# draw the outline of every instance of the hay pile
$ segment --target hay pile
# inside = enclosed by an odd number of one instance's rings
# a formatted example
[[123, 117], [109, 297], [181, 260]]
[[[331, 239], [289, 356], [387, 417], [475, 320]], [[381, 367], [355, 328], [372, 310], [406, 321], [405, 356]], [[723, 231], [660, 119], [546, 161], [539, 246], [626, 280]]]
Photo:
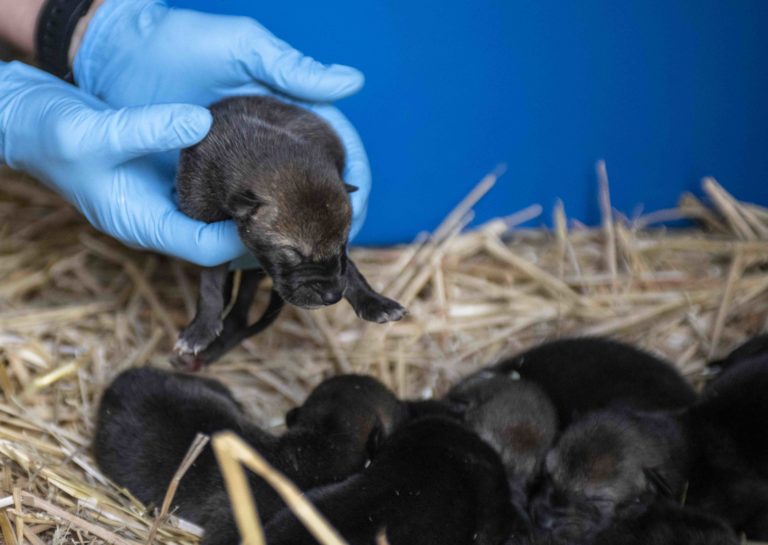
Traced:
[[[540, 341], [566, 335], [595, 334], [615, 335], [672, 358], [695, 384], [703, 380], [707, 358], [720, 355], [745, 338], [768, 327], [768, 209], [738, 202], [710, 178], [703, 182], [707, 203], [685, 194], [678, 208], [629, 220], [611, 211], [605, 165], [597, 164], [603, 225], [593, 229], [567, 220], [563, 204], [556, 205], [553, 230], [510, 228], [541, 213], [538, 206], [465, 232], [473, 204], [495, 183], [496, 175], [487, 176], [431, 236], [399, 248], [354, 250], [355, 260], [374, 286], [409, 307], [409, 316], [401, 322], [384, 326], [360, 322], [345, 303], [320, 311], [287, 310], [271, 329], [228, 355], [208, 372], [228, 385], [263, 425], [277, 428], [286, 409], [302, 401], [307, 391], [329, 373], [353, 371], [374, 374], [406, 398], [439, 394], [458, 376]], [[94, 466], [88, 450], [99, 393], [117, 373], [129, 367], [148, 364], [165, 367], [178, 329], [193, 315], [196, 269], [163, 257], [130, 250], [93, 231], [69, 205], [25, 177], [5, 171], [0, 174], [0, 535], [9, 545], [22, 535], [26, 543], [145, 543], [155, 517], [131, 497], [109, 484]], [[155, 543], [195, 543], [198, 529], [172, 518], [161, 523]], [[658, 222], [678, 218], [693, 218], [700, 227], [672, 230], [653, 227]], [[266, 304], [266, 287], [260, 294], [260, 305]]]

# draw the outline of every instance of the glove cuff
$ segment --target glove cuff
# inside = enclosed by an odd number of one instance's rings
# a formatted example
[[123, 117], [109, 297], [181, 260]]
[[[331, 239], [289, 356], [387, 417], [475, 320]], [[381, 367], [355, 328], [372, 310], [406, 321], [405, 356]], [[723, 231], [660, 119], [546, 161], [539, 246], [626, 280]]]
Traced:
[[165, 2], [161, 0], [105, 0], [96, 12], [89, 24], [73, 62], [73, 73], [76, 84], [83, 89], [100, 98], [104, 98], [104, 86], [114, 79], [109, 66], [119, 65], [121, 51], [129, 51], [133, 46], [142, 42], [156, 19], [163, 16], [167, 9]]

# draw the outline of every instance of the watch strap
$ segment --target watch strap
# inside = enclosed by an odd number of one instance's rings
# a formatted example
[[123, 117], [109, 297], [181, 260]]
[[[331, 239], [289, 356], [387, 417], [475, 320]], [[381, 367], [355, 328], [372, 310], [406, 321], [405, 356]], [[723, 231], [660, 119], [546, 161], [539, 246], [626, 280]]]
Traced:
[[76, 27], [79, 21], [87, 12], [94, 0], [47, 0], [39, 16], [36, 32], [37, 59], [41, 68], [62, 79], [72, 81], [72, 74], [68, 59], [69, 47]]

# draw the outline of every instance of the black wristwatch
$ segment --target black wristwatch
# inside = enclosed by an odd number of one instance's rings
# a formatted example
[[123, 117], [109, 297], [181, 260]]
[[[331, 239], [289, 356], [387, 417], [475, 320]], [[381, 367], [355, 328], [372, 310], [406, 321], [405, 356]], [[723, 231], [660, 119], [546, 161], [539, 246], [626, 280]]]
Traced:
[[71, 67], [69, 66], [68, 55], [73, 34], [79, 21], [87, 12], [94, 0], [47, 0], [38, 19], [36, 33], [37, 59], [41, 68], [64, 80], [72, 81]]

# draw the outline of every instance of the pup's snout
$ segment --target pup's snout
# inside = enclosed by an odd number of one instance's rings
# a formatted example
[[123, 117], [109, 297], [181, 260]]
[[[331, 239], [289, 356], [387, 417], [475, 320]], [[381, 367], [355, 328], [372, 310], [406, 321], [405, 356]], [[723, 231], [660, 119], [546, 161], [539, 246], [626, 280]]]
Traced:
[[316, 281], [309, 283], [309, 286], [323, 305], [332, 305], [341, 300], [344, 292], [344, 284], [337, 278], [331, 278]]
[[324, 305], [331, 305], [336, 303], [342, 298], [343, 292], [339, 287], [319, 287], [316, 291], [319, 295]]

